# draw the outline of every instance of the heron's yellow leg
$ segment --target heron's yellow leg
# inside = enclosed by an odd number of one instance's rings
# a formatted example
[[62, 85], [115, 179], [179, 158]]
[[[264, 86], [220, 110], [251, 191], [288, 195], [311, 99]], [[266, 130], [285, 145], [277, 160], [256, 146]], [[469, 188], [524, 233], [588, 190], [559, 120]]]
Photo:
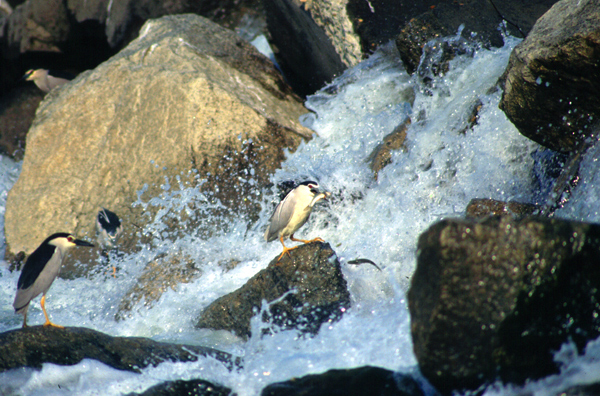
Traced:
[[50, 326], [58, 328], [64, 328], [63, 326], [57, 325], [51, 322], [45, 308], [45, 295], [43, 295], [41, 299], [41, 305], [46, 321], [43, 325], [45, 327]]
[[283, 247], [283, 251], [281, 255], [279, 257], [277, 261], [278, 264], [279, 262], [286, 252], [291, 258], [289, 251], [293, 250], [297, 248], [297, 246], [289, 248], [285, 246], [284, 242], [283, 241], [283, 237], [284, 236], [280, 237], [280, 241]]

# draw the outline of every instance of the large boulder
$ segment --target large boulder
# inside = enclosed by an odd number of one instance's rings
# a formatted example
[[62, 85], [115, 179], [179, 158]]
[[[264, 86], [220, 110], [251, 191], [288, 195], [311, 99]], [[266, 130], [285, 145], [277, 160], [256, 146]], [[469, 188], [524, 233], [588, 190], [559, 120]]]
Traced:
[[397, 373], [381, 368], [365, 366], [351, 369], [342, 369], [330, 370], [324, 373], [309, 375], [299, 378], [294, 378], [286, 381], [270, 384], [262, 390], [261, 396], [299, 396], [303, 395], [320, 396], [338, 395], [355, 396], [423, 396], [424, 394], [417, 381], [408, 375]]
[[267, 24], [270, 36], [270, 40], [278, 63], [290, 84], [298, 94], [304, 96], [314, 93], [342, 73], [346, 67], [325, 32], [315, 23], [307, 12], [300, 7], [298, 2], [291, 0], [264, 0], [267, 17]]
[[554, 361], [554, 354], [566, 342], [573, 342], [581, 352], [588, 342], [600, 336], [600, 265], [600, 225], [542, 218], [513, 219], [510, 215], [488, 219], [482, 222], [462, 220], [445, 220], [433, 225], [421, 235], [418, 242], [417, 265], [408, 294], [414, 350], [422, 373], [443, 395], [462, 389], [475, 389], [498, 378], [505, 382], [522, 383], [529, 379], [537, 379], [559, 371], [558, 363]]
[[[141, 237], [139, 232], [158, 210], [159, 206], [139, 204], [172, 189], [197, 188], [216, 206], [241, 214], [253, 214], [260, 202], [260, 186], [267, 184], [271, 174], [284, 159], [286, 150], [294, 151], [301, 141], [311, 138], [311, 131], [299, 124], [298, 117], [306, 111], [269, 60], [232, 32], [196, 15], [179, 15], [146, 22], [140, 37], [108, 61], [66, 85], [49, 93], [41, 104], [27, 138], [27, 147], [20, 177], [8, 195], [6, 207], [5, 232], [8, 253], [32, 252], [46, 236], [58, 231], [72, 232], [81, 237], [94, 238], [95, 217], [100, 206], [113, 210], [121, 217], [124, 229], [120, 247], [124, 251], [135, 249]], [[173, 222], [172, 227], [181, 228], [186, 221], [180, 216], [201, 217], [199, 202], [195, 212], [188, 207]], [[74, 249], [71, 257], [89, 253]]]
[[182, 380], [168, 381], [151, 387], [141, 393], [131, 393], [126, 396], [178, 396], [182, 395], [205, 396], [232, 396], [232, 390], [224, 386], [215, 384], [201, 379], [193, 379], [191, 380]]
[[568, 152], [575, 150], [586, 138], [596, 132], [588, 125], [600, 116], [600, 100], [597, 93], [600, 88], [600, 74], [597, 64], [600, 57], [600, 0], [562, 0], [556, 4], [538, 20], [526, 39], [517, 46], [511, 55], [504, 79], [504, 91], [500, 107], [523, 135], [555, 151]]
[[[429, 41], [446, 36], [455, 36], [462, 25], [462, 41], [485, 46], [500, 46], [504, 45], [503, 32], [498, 28], [503, 21], [507, 21], [504, 31], [522, 38], [529, 31], [537, 19], [553, 5], [557, 0], [537, 0], [526, 2], [518, 0], [506, 0], [496, 6], [487, 0], [466, 0], [461, 2], [440, 0], [421, 2], [410, 0], [313, 0], [309, 1], [293, 0], [267, 0], [265, 4], [270, 39], [277, 59], [284, 73], [296, 91], [302, 95], [310, 94], [321, 88], [346, 68], [353, 67], [383, 44], [395, 39], [407, 72], [412, 73], [419, 67], [421, 57]], [[458, 48], [450, 50], [446, 58], [451, 58]], [[433, 45], [437, 50], [441, 45]]]
[[113, 337], [97, 331], [85, 328], [68, 327], [63, 329], [52, 327], [35, 326], [10, 331], [0, 334], [0, 372], [23, 367], [41, 368], [44, 363], [50, 363], [62, 365], [76, 365], [84, 359], [94, 359], [116, 369], [135, 372], [151, 365], [156, 366], [164, 361], [183, 362], [197, 361], [199, 356], [211, 357], [221, 362], [230, 370], [241, 367], [241, 359], [224, 352], [202, 346], [173, 344], [157, 342], [143, 337]]
[[[420, 64], [422, 55], [432, 49], [426, 44], [432, 40], [432, 47], [445, 52], [444, 57], [451, 58], [454, 53], [461, 50], [460, 48], [446, 48], [437, 40], [446, 36], [455, 36], [459, 30], [463, 40], [487, 47], [491, 46], [500, 47], [504, 44], [504, 33], [523, 38], [530, 31], [536, 20], [558, 0], [538, 0], [525, 2], [517, 0], [511, 0], [500, 2], [492, 2], [488, 0], [467, 0], [459, 2], [439, 2], [434, 6], [416, 15], [410, 15], [397, 33], [396, 42], [403, 62], [407, 70], [411, 74], [416, 71]], [[499, 27], [503, 22], [505, 27], [501, 29]]]
[[267, 311], [261, 313], [263, 320], [277, 326], [281, 329], [297, 329], [302, 333], [316, 334], [323, 323], [337, 321], [351, 304], [346, 282], [341, 272], [340, 264], [335, 253], [327, 243], [316, 242], [299, 246], [279, 261], [275, 258], [266, 269], [260, 271], [243, 286], [237, 290], [216, 300], [204, 309], [196, 323], [196, 327], [230, 331], [238, 336], [246, 339], [251, 336], [250, 319], [261, 310], [264, 301], [269, 305]]

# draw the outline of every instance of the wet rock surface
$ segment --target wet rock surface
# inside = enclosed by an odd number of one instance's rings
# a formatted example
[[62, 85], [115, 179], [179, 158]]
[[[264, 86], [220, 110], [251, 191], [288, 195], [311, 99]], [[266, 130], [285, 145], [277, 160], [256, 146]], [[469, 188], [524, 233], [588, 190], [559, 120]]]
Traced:
[[574, 151], [594, 132], [586, 127], [591, 121], [598, 118], [599, 100], [597, 95], [600, 78], [596, 60], [600, 57], [600, 13], [599, 2], [590, 0], [582, 1], [561, 0], [538, 20], [526, 39], [513, 50], [504, 77], [504, 91], [500, 107], [523, 135], [555, 151], [564, 152]]
[[600, 225], [555, 219], [533, 218], [514, 220], [509, 216], [482, 221], [445, 220], [433, 225], [419, 238], [416, 268], [408, 295], [414, 349], [423, 375], [444, 394], [463, 389], [475, 389], [498, 378], [506, 382], [520, 383], [558, 372], [558, 366], [552, 357], [564, 342], [572, 341], [581, 352], [588, 341], [599, 337], [600, 285]]
[[[145, 202], [173, 190], [196, 187], [203, 194], [195, 200], [215, 209], [213, 215], [245, 214], [250, 223], [260, 200], [257, 187], [268, 183], [269, 177], [285, 158], [285, 150], [294, 150], [300, 142], [311, 137], [311, 131], [299, 124], [298, 117], [307, 111], [267, 58], [233, 33], [199, 16], [183, 15], [163, 18], [147, 23], [140, 38], [95, 70], [81, 74], [76, 80], [48, 94], [38, 109], [34, 123], [27, 136], [27, 148], [20, 177], [10, 192], [6, 204], [5, 231], [9, 255], [22, 250], [29, 254], [46, 236], [58, 231], [67, 231], [92, 240], [96, 238], [95, 219], [99, 207], [105, 207], [119, 214], [124, 228], [119, 247], [124, 253], [136, 249], [138, 242], [151, 240], [154, 236], [143, 234], [144, 225], [152, 220], [160, 205], [132, 205], [137, 201]], [[185, 211], [164, 216], [163, 221], [181, 232], [186, 222], [196, 232], [212, 232], [202, 228], [204, 213], [188, 206]], [[64, 274], [78, 261], [90, 262], [96, 259], [91, 252], [72, 252], [64, 263]]]
[[141, 393], [132, 393], [127, 396], [177, 396], [181, 395], [200, 396], [227, 396], [231, 395], [231, 389], [220, 385], [216, 385], [210, 382], [200, 379], [193, 380], [180, 380], [167, 382], [153, 386]]
[[143, 301], [143, 306], [150, 309], [168, 289], [176, 290], [178, 285], [182, 283], [188, 283], [201, 276], [202, 272], [197, 267], [194, 260], [192, 258], [181, 253], [175, 254], [161, 254], [153, 260], [147, 265], [135, 284], [125, 295], [119, 304], [119, 308], [115, 316], [117, 320], [124, 319], [129, 316], [133, 308], [139, 303]]
[[[239, 289], [218, 299], [205, 308], [196, 323], [196, 327], [230, 331], [243, 338], [249, 338], [251, 334], [250, 321], [253, 316], [260, 312], [263, 319], [283, 330], [288, 329], [297, 329], [302, 333], [317, 333], [323, 323], [339, 320], [346, 309], [350, 307], [350, 297], [346, 282], [341, 272], [340, 264], [334, 252], [327, 243], [316, 242], [299, 246], [290, 252], [290, 257], [284, 255], [279, 263], [274, 259], [266, 269], [260, 271]], [[265, 313], [260, 311], [264, 300], [269, 305]], [[276, 331], [275, 327], [267, 331]]]
[[512, 201], [508, 202], [490, 199], [472, 199], [467, 206], [466, 211], [466, 217], [472, 219], [483, 219], [492, 216], [511, 216], [515, 218], [523, 218], [527, 216], [530, 216], [540, 210], [540, 207], [532, 204], [521, 203]]
[[383, 168], [391, 163], [392, 153], [397, 150], [406, 150], [404, 143], [406, 139], [406, 133], [408, 128], [411, 123], [411, 119], [407, 118], [391, 132], [383, 138], [383, 141], [375, 147], [367, 159], [370, 164], [370, 167], [374, 174], [375, 181], [377, 180], [378, 174]]
[[3, 96], [0, 100], [0, 154], [8, 156], [16, 160], [21, 160], [24, 156], [26, 136], [28, 130], [34, 118], [36, 110], [44, 95], [39, 89], [32, 85], [17, 91], [13, 91], [8, 95]]
[[[437, 2], [428, 9], [410, 17], [402, 27], [395, 40], [407, 71], [412, 74], [419, 66], [425, 44], [431, 40], [447, 36], [457, 35], [460, 25], [464, 25], [460, 34], [463, 40], [487, 47], [491, 46], [500, 47], [504, 44], [502, 31], [498, 28], [502, 21], [506, 21], [506, 32], [516, 37], [523, 37], [530, 31], [536, 20], [554, 4], [557, 0], [545, 0], [528, 2], [514, 1], [495, 2], [476, 0], [469, 0], [458, 2]], [[454, 51], [449, 51], [446, 56], [447, 60], [452, 59]]]
[[[554, 4], [557, 0], [540, 0], [527, 3], [509, 0], [496, 5], [483, 0], [418, 2], [399, 0], [356, 1], [352, 0], [315, 0], [309, 1], [287, 0], [269, 0], [265, 5], [269, 31], [278, 61], [295, 90], [302, 95], [313, 93], [346, 68], [356, 65], [382, 44], [395, 40], [407, 71], [412, 74], [420, 64], [423, 51], [429, 41], [438, 38], [457, 35], [462, 24], [461, 39], [471, 46], [501, 46], [505, 43], [498, 25], [507, 20], [505, 31], [517, 37], [524, 37], [538, 18]], [[444, 72], [445, 64], [457, 54], [462, 52], [460, 48], [447, 49], [443, 64], [439, 66], [440, 72]]]
[[150, 365], [155, 366], [165, 361], [180, 362], [198, 361], [198, 355], [212, 357], [224, 364], [230, 370], [241, 364], [241, 360], [227, 353], [210, 348], [200, 346], [163, 343], [140, 337], [113, 337], [91, 329], [70, 327], [62, 329], [50, 327], [37, 326], [14, 330], [0, 334], [0, 372], [22, 367], [41, 368], [43, 363], [50, 363], [62, 365], [74, 365], [85, 359], [94, 359], [116, 369], [137, 372]]
[[311, 17], [292, 0], [268, 0], [264, 2], [267, 15], [267, 23], [277, 62], [291, 85], [298, 94], [305, 96], [315, 92], [326, 84], [332, 81], [334, 77], [341, 74], [345, 67], [330, 40], [319, 26], [313, 21]]
[[302, 395], [321, 396], [335, 395], [358, 396], [368, 395], [375, 396], [420, 396], [424, 395], [417, 382], [410, 376], [393, 372], [382, 368], [366, 366], [352, 369], [340, 370], [331, 370], [321, 374], [309, 375], [299, 378], [295, 378], [288, 381], [271, 384], [263, 389], [260, 396], [298, 396]]

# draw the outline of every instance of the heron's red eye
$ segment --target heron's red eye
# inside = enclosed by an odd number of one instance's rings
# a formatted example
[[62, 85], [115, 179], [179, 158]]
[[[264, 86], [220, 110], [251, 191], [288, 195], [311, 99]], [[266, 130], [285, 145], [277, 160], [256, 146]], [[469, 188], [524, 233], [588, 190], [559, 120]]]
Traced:
[[72, 236], [68, 236], [67, 238], [68, 242], [72, 242], [74, 241], [74, 237]]

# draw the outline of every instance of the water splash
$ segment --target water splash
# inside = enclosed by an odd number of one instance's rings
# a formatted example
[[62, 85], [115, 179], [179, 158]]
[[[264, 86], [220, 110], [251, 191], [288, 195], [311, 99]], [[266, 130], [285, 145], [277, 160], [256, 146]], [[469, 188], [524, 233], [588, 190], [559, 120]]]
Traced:
[[[54, 394], [58, 384], [65, 384], [64, 394], [97, 394], [116, 395], [142, 391], [165, 380], [201, 378], [232, 388], [238, 395], [257, 395], [266, 384], [331, 369], [372, 365], [419, 375], [411, 343], [409, 315], [405, 296], [414, 267], [417, 237], [433, 222], [445, 217], [463, 215], [470, 198], [485, 198], [535, 202], [537, 185], [533, 154], [540, 146], [522, 137], [498, 108], [501, 93], [495, 86], [518, 39], [507, 37], [505, 47], [497, 49], [474, 48], [454, 58], [443, 75], [430, 75], [428, 81], [406, 74], [393, 47], [385, 47], [308, 99], [306, 105], [311, 112], [300, 119], [304, 125], [316, 131], [319, 136], [301, 145], [272, 177], [273, 187], [262, 189], [262, 210], [250, 227], [244, 219], [213, 214], [224, 208], [205, 194], [180, 184], [164, 185], [160, 197], [148, 197], [140, 190], [137, 205], [155, 208], [157, 214], [143, 231], [154, 238], [136, 254], [122, 257], [118, 265], [122, 270], [116, 279], [99, 274], [75, 280], [57, 279], [48, 293], [48, 308], [54, 321], [63, 325], [88, 327], [117, 336], [144, 336], [163, 341], [203, 344], [244, 357], [244, 368], [230, 372], [212, 358], [185, 363], [164, 363], [135, 374], [117, 372], [97, 362], [85, 361], [70, 367], [47, 365], [39, 372], [25, 369], [0, 374], [0, 381], [19, 394]], [[260, 336], [263, 323], [257, 316], [252, 322], [253, 335], [246, 343], [229, 333], [195, 329], [194, 320], [211, 301], [238, 288], [282, 251], [279, 243], [265, 244], [262, 235], [279, 195], [277, 184], [311, 178], [335, 195], [329, 204], [318, 205], [297, 237], [322, 237], [331, 244], [338, 256], [351, 293], [352, 306], [338, 322], [324, 325], [315, 337], [300, 337], [296, 331], [277, 331], [271, 336]], [[201, 275], [162, 294], [159, 300], [147, 306], [140, 301], [123, 321], [114, 320], [120, 302], [149, 262], [160, 254], [180, 251], [192, 258]], [[591, 342], [586, 355], [565, 363], [566, 370], [559, 376], [527, 385], [536, 394], [570, 383], [597, 380], [597, 376], [585, 373], [588, 368], [597, 373], [598, 346]], [[407, 117], [411, 119], [403, 149], [391, 153], [391, 162], [380, 171], [376, 181], [367, 160], [375, 147]], [[11, 309], [18, 275], [0, 266], [0, 331], [17, 328], [21, 322]], [[596, 200], [588, 202], [597, 172], [587, 174], [563, 212], [565, 216], [586, 219], [598, 219]], [[222, 223], [219, 233], [190, 232], [173, 233], [169, 224], [178, 222], [190, 224]], [[488, 395], [523, 394], [523, 388], [498, 385], [486, 391]], [[349, 259], [367, 258], [381, 267], [344, 265]], [[38, 304], [30, 308], [29, 322], [40, 323], [44, 320]], [[592, 153], [583, 167], [597, 163]], [[3, 181], [1, 191], [7, 191], [11, 184]]]

